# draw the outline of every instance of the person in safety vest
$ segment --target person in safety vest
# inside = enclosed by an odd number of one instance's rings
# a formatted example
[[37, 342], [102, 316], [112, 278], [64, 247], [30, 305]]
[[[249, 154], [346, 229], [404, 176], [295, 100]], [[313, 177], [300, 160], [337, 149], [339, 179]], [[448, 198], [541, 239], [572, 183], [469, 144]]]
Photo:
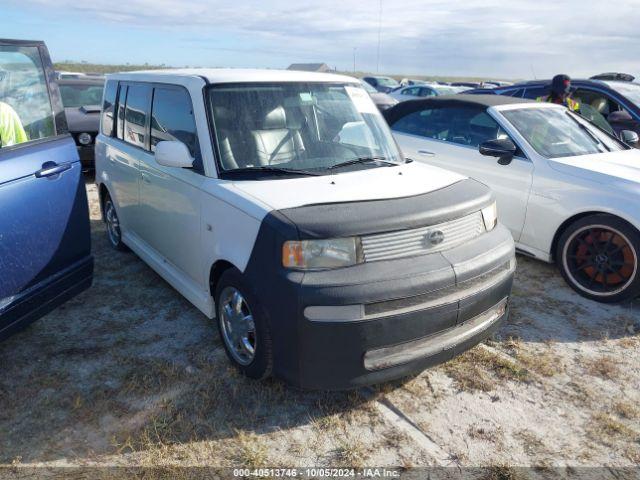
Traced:
[[542, 102], [556, 103], [557, 104], [566, 106], [570, 111], [579, 112], [580, 108], [580, 103], [570, 98], [571, 88], [571, 80], [569, 76], [562, 74], [560, 74], [553, 77], [552, 81], [550, 95], [539, 97], [535, 100]]
[[20, 143], [27, 142], [28, 138], [21, 121], [15, 110], [9, 104], [0, 101], [0, 147], [8, 147]]

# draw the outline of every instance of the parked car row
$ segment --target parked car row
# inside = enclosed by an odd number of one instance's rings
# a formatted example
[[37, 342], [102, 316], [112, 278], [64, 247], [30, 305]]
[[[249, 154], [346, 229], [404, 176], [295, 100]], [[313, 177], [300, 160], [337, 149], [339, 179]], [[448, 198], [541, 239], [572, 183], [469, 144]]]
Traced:
[[[622, 131], [633, 131], [640, 134], [640, 84], [629, 81], [615, 80], [573, 79], [571, 83], [573, 88], [572, 98], [580, 104], [584, 114], [592, 121], [605, 130], [613, 131], [620, 136]], [[550, 91], [550, 80], [537, 80], [498, 88], [474, 90], [466, 92], [476, 94], [491, 94], [504, 95], [519, 98], [536, 99], [548, 95]]]
[[563, 107], [497, 95], [449, 95], [409, 101], [382, 109], [358, 80], [340, 75], [290, 71], [223, 69], [189, 69], [107, 75], [99, 115], [94, 106], [95, 92], [76, 83], [58, 86], [44, 44], [0, 40], [0, 262], [0, 336], [13, 332], [90, 286], [93, 273], [87, 202], [78, 151], [63, 114], [60, 91], [69, 109], [91, 110], [101, 118], [95, 141], [95, 178], [108, 239], [117, 256], [130, 249], [216, 324], [229, 360], [244, 374], [255, 379], [273, 375], [304, 388], [341, 389], [381, 382], [413, 373], [457, 355], [493, 333], [508, 316], [515, 267], [515, 249], [545, 261], [555, 261], [570, 286], [587, 298], [610, 303], [639, 295], [638, 259], [640, 220], [637, 210], [639, 152]]

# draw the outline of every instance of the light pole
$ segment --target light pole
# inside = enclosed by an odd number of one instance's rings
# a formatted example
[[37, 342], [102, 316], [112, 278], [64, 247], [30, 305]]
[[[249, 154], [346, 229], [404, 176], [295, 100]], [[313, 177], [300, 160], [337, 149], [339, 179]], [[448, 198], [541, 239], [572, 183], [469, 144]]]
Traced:
[[379, 17], [378, 34], [377, 55], [377, 60], [376, 73], [379, 73], [380, 55], [381, 33], [382, 8], [382, 0], [379, 0]]
[[353, 47], [353, 71], [355, 74], [356, 70], [356, 53], [357, 47]]

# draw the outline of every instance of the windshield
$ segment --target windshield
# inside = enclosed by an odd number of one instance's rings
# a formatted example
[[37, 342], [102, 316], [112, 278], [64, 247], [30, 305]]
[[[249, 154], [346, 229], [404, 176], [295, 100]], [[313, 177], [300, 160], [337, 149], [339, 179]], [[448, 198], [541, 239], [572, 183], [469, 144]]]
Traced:
[[375, 88], [365, 81], [361, 81], [362, 88], [363, 88], [369, 93], [378, 93], [378, 92]]
[[520, 109], [501, 111], [502, 115], [511, 123], [532, 147], [541, 155], [547, 158], [554, 158], [602, 153], [610, 151], [625, 150], [625, 146], [615, 139], [566, 110], [561, 108], [524, 108]]
[[400, 85], [395, 79], [388, 77], [376, 77], [377, 80], [380, 85], [388, 87], [396, 87]]
[[629, 82], [625, 83], [621, 82], [612, 82], [608, 84], [610, 87], [630, 100], [636, 105], [640, 106], [640, 84], [636, 83]]
[[88, 85], [65, 85], [63, 84], [59, 86], [64, 108], [76, 108], [91, 105], [101, 105], [102, 101], [103, 85], [98, 84]]
[[387, 125], [367, 93], [359, 85], [335, 83], [286, 83], [239, 84], [214, 86], [209, 89], [209, 106], [213, 119], [222, 170], [228, 172], [249, 169], [263, 173], [279, 171], [324, 174], [337, 171], [335, 165], [349, 162], [349, 169], [370, 168], [401, 162], [401, 157]]

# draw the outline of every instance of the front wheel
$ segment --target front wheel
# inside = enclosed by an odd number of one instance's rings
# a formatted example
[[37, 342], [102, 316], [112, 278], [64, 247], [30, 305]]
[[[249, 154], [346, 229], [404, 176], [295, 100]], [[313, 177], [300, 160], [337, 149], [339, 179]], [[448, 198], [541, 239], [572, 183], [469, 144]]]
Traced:
[[638, 272], [638, 252], [640, 252], [640, 233], [632, 226], [622, 219], [606, 214], [596, 214], [577, 220], [564, 231], [559, 240], [556, 253], [556, 258], [564, 278], [571, 287], [583, 296], [600, 302], [611, 303], [632, 299], [640, 294], [640, 276]]
[[257, 298], [238, 270], [232, 268], [223, 273], [215, 289], [216, 314], [219, 332], [225, 348], [227, 355], [232, 362], [244, 375], [254, 379], [262, 379], [270, 376], [272, 368], [272, 349], [270, 331], [265, 314]]

